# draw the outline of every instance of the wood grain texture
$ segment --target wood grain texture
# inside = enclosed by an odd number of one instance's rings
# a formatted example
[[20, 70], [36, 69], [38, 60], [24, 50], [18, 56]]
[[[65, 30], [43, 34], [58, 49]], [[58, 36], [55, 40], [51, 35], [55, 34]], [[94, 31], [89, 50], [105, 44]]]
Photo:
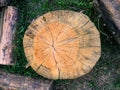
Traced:
[[0, 72], [0, 90], [53, 90], [52, 87], [52, 86], [53, 81], [51, 80], [36, 79], [38, 78], [34, 79], [33, 79], [29, 77], [17, 75], [12, 74], [1, 71]]
[[86, 74], [86, 73], [90, 72], [93, 67], [99, 59], [101, 52], [100, 38], [99, 33], [94, 25], [86, 15], [77, 12], [64, 10], [60, 10], [56, 11], [50, 12], [41, 16], [32, 22], [29, 26], [24, 36], [23, 42], [25, 54], [27, 58], [28, 61], [33, 69], [39, 74], [47, 78], [54, 79], [73, 79]]
[[95, 7], [97, 8], [97, 9], [101, 14], [105, 22], [109, 29], [107, 29], [111, 32], [115, 39], [118, 43], [119, 45], [120, 43], [120, 0], [94, 0]]
[[9, 0], [0, 0], [0, 7], [2, 7], [8, 5], [8, 3], [11, 1]]
[[0, 64], [7, 65], [8, 65], [12, 64], [13, 60], [12, 53], [13, 45], [13, 41], [16, 28], [16, 24], [18, 16], [18, 9], [14, 7], [10, 6], [6, 7], [4, 10], [4, 14], [1, 15], [1, 19], [0, 20], [1, 20], [1, 24], [0, 25], [1, 25], [0, 36]]

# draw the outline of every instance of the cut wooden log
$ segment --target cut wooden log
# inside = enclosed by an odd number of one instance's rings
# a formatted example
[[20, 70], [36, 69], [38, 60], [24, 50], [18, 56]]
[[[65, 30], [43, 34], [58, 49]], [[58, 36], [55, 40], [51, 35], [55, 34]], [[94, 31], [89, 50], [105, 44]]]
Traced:
[[101, 14], [105, 22], [109, 29], [108, 29], [113, 35], [115, 39], [118, 43], [119, 45], [120, 43], [120, 0], [94, 0], [94, 4], [97, 9]]
[[59, 11], [48, 12], [48, 13], [41, 16], [35, 20], [31, 23], [26, 31], [24, 36], [23, 43], [25, 54], [30, 65], [37, 73], [47, 78], [52, 79], [73, 79], [81, 76], [86, 74], [91, 71], [94, 66], [99, 59], [101, 52], [100, 36], [95, 26], [85, 14], [77, 12], [65, 10], [57, 10]]
[[9, 0], [0, 0], [0, 7], [8, 5], [8, 3], [11, 1]]
[[0, 90], [53, 90], [52, 87], [52, 85], [53, 81], [51, 80], [37, 79], [32, 79], [29, 77], [17, 75], [12, 74], [1, 71], [0, 72]]
[[13, 61], [12, 55], [13, 45], [13, 41], [16, 28], [16, 24], [18, 16], [18, 9], [15, 7], [9, 6], [5, 8], [2, 8], [1, 13], [2, 11], [1, 15], [0, 24], [0, 64], [9, 65], [11, 65]]

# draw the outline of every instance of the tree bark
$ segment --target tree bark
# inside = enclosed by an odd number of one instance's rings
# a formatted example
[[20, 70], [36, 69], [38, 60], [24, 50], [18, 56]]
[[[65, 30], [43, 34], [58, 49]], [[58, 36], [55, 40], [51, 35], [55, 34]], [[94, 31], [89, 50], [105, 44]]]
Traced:
[[102, 17], [104, 20], [109, 29], [108, 29], [112, 34], [117, 42], [118, 42], [119, 45], [120, 43], [120, 0], [94, 0], [94, 4], [97, 9], [102, 15]]
[[52, 85], [53, 81], [51, 80], [36, 79], [32, 79], [29, 77], [17, 75], [12, 74], [1, 71], [0, 72], [0, 90], [52, 90]]
[[13, 61], [12, 55], [13, 45], [13, 41], [16, 28], [16, 24], [18, 16], [18, 9], [14, 7], [10, 6], [9, 6], [5, 8], [2, 8], [1, 13], [2, 11], [1, 15], [0, 24], [0, 64], [9, 65], [11, 65]]
[[10, 0], [0, 0], [0, 7], [5, 6], [9, 3]]

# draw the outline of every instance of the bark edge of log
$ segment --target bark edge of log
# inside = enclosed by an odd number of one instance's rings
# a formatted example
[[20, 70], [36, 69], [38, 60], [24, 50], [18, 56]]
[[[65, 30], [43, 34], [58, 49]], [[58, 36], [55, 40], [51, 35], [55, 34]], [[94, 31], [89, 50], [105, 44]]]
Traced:
[[9, 4], [10, 0], [0, 0], [0, 7], [1, 7], [5, 6]]
[[1, 70], [0, 71], [0, 90], [54, 90], [52, 89], [53, 87], [52, 83], [53, 85], [53, 80], [49, 80], [39, 79], [36, 78], [35, 80], [35, 78], [33, 79], [29, 77], [25, 76], [16, 75], [5, 72]]
[[94, 0], [94, 5], [96, 8], [99, 13], [100, 11], [100, 15], [101, 14], [104, 21], [108, 27], [108, 29], [114, 37], [118, 44], [120, 45], [120, 0]]
[[0, 30], [1, 28], [0, 33], [0, 64], [5, 65], [10, 65], [14, 64], [13, 55], [13, 49], [14, 47], [13, 42], [15, 34], [16, 28], [16, 24], [18, 20], [18, 9], [15, 7], [11, 6], [7, 6], [7, 7], [2, 8], [2, 13], [0, 21]]

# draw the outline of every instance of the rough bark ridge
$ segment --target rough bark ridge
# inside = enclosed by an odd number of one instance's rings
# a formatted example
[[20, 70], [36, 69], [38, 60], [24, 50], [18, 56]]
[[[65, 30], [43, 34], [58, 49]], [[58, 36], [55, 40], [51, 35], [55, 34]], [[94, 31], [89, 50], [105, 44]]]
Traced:
[[54, 81], [50, 80], [46, 80], [40, 79], [41, 80], [37, 79], [32, 79], [29, 77], [16, 75], [8, 73], [1, 71], [0, 72], [0, 90], [52, 90], [52, 82]]
[[12, 60], [12, 55], [13, 43], [12, 45], [13, 41], [13, 40], [15, 32], [16, 26], [15, 28], [18, 16], [18, 9], [14, 7], [10, 6], [9, 6], [5, 8], [2, 8], [1, 12], [0, 27], [0, 64], [8, 65], [12, 64], [13, 58]]
[[120, 44], [120, 0], [94, 0], [94, 2], [95, 6], [100, 13], [101, 13], [103, 18], [105, 22], [109, 28], [109, 30], [113, 35], [116, 41]]
[[0, 7], [5, 6], [11, 1], [9, 0], [0, 0]]

